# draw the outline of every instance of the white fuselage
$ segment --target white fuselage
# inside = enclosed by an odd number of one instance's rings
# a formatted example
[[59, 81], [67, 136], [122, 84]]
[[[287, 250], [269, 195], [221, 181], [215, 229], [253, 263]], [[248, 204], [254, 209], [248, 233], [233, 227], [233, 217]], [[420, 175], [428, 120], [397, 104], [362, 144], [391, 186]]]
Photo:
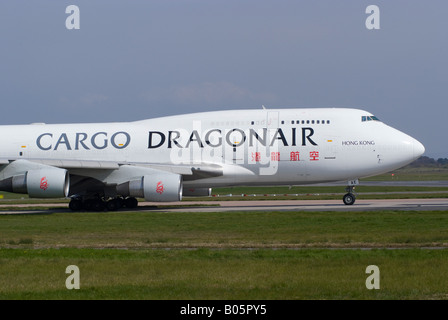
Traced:
[[184, 179], [184, 186], [201, 187], [213, 187], [235, 185], [294, 185], [355, 179], [384, 173], [406, 165], [424, 153], [424, 147], [417, 140], [379, 121], [368, 112], [355, 109], [324, 108], [320, 109], [288, 109], [220, 111], [180, 115], [126, 123], [74, 124], [54, 125], [40, 124], [0, 127], [1, 159], [22, 160], [56, 159], [61, 162], [68, 161], [96, 161], [100, 163], [116, 162], [122, 165], [159, 165], [171, 168], [180, 167], [189, 168], [219, 167], [223, 174], [192, 180]]

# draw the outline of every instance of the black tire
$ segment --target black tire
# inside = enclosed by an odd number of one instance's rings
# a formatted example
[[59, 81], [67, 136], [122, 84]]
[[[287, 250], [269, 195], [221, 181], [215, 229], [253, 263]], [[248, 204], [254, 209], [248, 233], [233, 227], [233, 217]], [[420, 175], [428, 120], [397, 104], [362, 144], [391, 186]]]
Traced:
[[88, 199], [83, 201], [83, 209], [87, 211], [89, 211], [93, 210], [93, 199]]
[[72, 199], [69, 204], [69, 208], [73, 211], [78, 211], [82, 210], [83, 206], [82, 201], [79, 199]]
[[351, 193], [348, 193], [343, 196], [343, 201], [345, 205], [352, 205], [354, 204], [356, 199], [355, 195]]
[[117, 199], [112, 199], [108, 201], [107, 202], [106, 206], [108, 211], [116, 211], [119, 207], [120, 209], [119, 203]]
[[117, 209], [121, 209], [124, 205], [124, 199], [121, 197], [117, 197], [115, 200], [117, 204]]
[[129, 197], [124, 200], [125, 204], [126, 207], [129, 208], [137, 208], [138, 204], [138, 200], [137, 199], [133, 197]]
[[94, 211], [101, 212], [99, 211], [104, 211], [105, 207], [105, 203], [100, 199], [93, 199], [92, 202], [91, 210]]

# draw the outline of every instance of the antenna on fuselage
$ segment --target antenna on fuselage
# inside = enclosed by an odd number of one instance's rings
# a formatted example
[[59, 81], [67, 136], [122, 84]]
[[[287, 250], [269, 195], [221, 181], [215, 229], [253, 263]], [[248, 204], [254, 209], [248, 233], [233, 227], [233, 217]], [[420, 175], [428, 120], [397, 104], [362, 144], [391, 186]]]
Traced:
[[263, 104], [262, 107], [265, 111], [266, 109], [266, 108]]

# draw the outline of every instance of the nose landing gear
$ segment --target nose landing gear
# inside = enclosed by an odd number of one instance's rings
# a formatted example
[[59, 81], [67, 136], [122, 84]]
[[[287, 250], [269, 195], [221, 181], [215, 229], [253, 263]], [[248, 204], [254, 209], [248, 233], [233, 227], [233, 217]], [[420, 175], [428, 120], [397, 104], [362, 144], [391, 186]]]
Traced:
[[343, 201], [345, 205], [353, 205], [355, 203], [356, 197], [353, 193], [350, 192], [346, 194], [343, 197]]
[[357, 178], [356, 180], [352, 180], [347, 183], [350, 185], [348, 185], [345, 190], [348, 193], [343, 196], [343, 201], [345, 205], [352, 205], [355, 203], [356, 197], [354, 193], [355, 185], [357, 185], [359, 184], [359, 180]]

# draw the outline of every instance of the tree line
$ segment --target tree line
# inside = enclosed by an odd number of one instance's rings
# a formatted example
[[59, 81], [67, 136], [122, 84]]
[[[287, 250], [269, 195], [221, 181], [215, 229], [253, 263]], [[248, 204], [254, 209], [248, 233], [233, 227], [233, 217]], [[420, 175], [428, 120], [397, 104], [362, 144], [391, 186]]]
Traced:
[[409, 163], [408, 167], [447, 167], [448, 169], [448, 158], [439, 158], [436, 160], [432, 158], [425, 156], [421, 157], [410, 164]]

